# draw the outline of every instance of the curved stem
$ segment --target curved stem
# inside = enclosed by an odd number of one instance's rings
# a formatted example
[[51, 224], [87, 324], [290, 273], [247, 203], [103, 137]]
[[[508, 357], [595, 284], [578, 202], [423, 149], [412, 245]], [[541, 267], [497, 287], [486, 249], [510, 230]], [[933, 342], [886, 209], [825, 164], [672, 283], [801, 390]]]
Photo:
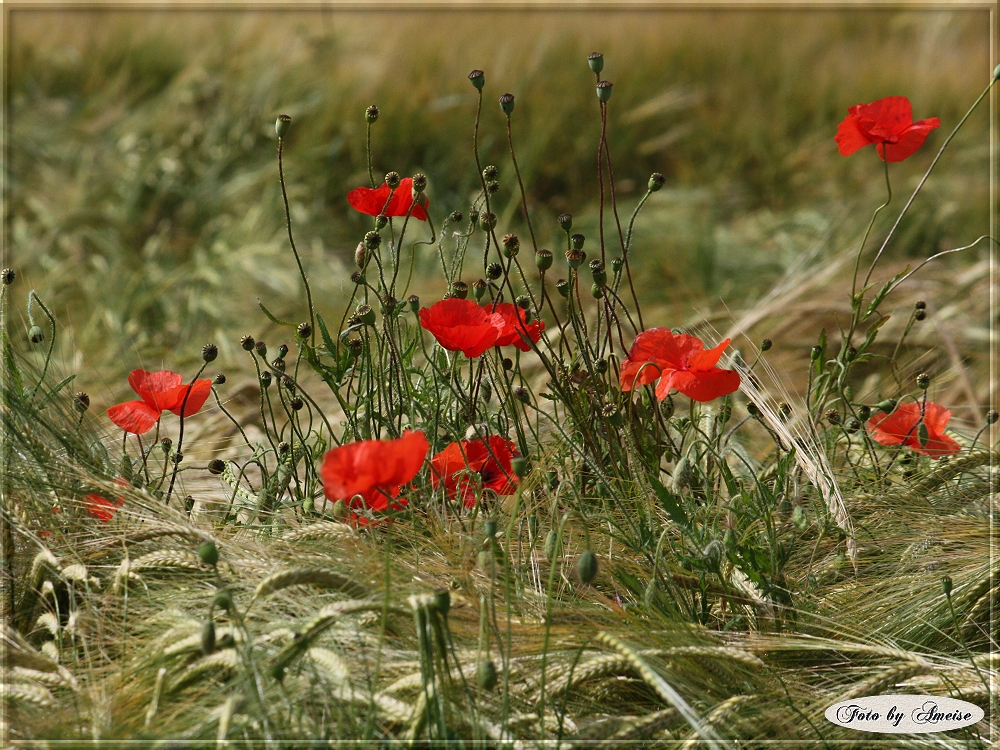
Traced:
[[293, 239], [289, 206], [283, 171], [283, 162], [282, 158], [283, 148], [283, 139], [279, 138], [278, 147], [278, 157], [279, 177], [285, 213], [288, 238], [305, 288], [311, 331], [310, 344], [315, 347], [316, 327], [310, 287], [303, 267]]

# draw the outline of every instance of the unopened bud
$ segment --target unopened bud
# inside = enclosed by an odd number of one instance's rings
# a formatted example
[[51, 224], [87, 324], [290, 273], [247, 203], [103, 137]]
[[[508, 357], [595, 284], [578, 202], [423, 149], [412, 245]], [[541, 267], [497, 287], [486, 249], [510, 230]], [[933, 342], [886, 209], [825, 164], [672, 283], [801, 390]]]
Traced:
[[888, 414], [894, 411], [896, 407], [897, 403], [894, 399], [885, 399], [877, 404], [877, 408], [884, 413]]
[[216, 641], [216, 635], [214, 623], [210, 618], [204, 624], [201, 633], [201, 648], [202, 654], [206, 656], [211, 654], [215, 651]]
[[690, 486], [693, 478], [693, 468], [690, 460], [686, 455], [680, 459], [675, 467], [673, 474], [673, 488], [675, 493], [679, 494]]
[[199, 545], [197, 549], [197, 555], [202, 562], [213, 567], [217, 565], [219, 558], [218, 551], [215, 544], [209, 540]]
[[925, 422], [921, 421], [918, 425], [917, 432], [918, 441], [921, 447], [925, 448], [929, 441], [929, 431]]
[[581, 555], [577, 563], [577, 572], [580, 580], [583, 584], [588, 585], [595, 579], [598, 571], [598, 560], [596, 554], [589, 550], [585, 550]]
[[283, 140], [289, 131], [291, 124], [291, 117], [285, 114], [279, 114], [275, 123], [275, 130], [278, 138]]
[[986, 413], [986, 423], [989, 425], [995, 424], [1000, 416], [996, 410], [991, 410]]

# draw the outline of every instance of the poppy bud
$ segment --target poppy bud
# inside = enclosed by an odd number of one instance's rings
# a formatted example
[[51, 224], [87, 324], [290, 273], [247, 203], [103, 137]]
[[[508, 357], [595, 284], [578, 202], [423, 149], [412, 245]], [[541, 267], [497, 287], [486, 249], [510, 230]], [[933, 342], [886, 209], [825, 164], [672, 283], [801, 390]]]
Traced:
[[508, 258], [515, 257], [519, 252], [520, 246], [519, 237], [515, 234], [508, 234], [503, 237], [502, 242], [504, 248], [503, 255]]
[[214, 459], [209, 462], [208, 467], [207, 467], [210, 473], [214, 475], [218, 475], [222, 474], [225, 469], [225, 462], [220, 459]]
[[986, 413], [986, 424], [991, 425], [997, 422], [999, 416], [997, 410], [991, 410]]
[[420, 194], [426, 189], [427, 183], [427, 179], [425, 175], [421, 173], [418, 173], [412, 176], [412, 189], [415, 194]]
[[560, 295], [565, 298], [569, 296], [570, 292], [570, 286], [569, 282], [565, 279], [559, 279], [556, 283], [556, 288]]
[[503, 112], [509, 117], [513, 111], [514, 107], [514, 95], [509, 93], [504, 93], [499, 99], [500, 106]]
[[594, 284], [599, 287], [603, 287], [607, 282], [607, 274], [604, 265], [600, 260], [595, 258], [589, 264], [593, 278]]
[[224, 373], [218, 373], [215, 377], [213, 381], [214, 385], [222, 385], [226, 383], [226, 377]]
[[689, 487], [693, 478], [693, 468], [690, 460], [686, 455], [680, 459], [675, 467], [673, 474], [673, 488], [675, 493], [679, 494]]
[[459, 280], [452, 283], [451, 288], [451, 292], [453, 296], [459, 299], [466, 299], [468, 295], [468, 284]]
[[620, 257], [614, 257], [611, 262], [611, 266], [612, 270], [616, 277], [619, 275], [624, 265], [624, 260]]
[[161, 439], [160, 444], [161, 449], [164, 455], [168, 455], [172, 445], [172, 441], [169, 437], [165, 437]]
[[772, 346], [772, 342], [769, 338], [765, 338], [761, 340], [760, 348], [761, 352], [765, 352], [769, 350]]
[[267, 347], [264, 341], [257, 341], [254, 347], [258, 355], [262, 357], [266, 357], [267, 353]]
[[603, 104], [609, 101], [611, 97], [613, 84], [610, 81], [604, 80], [597, 83], [596, 91], [599, 99]]
[[919, 388], [926, 391], [929, 387], [931, 380], [930, 376], [927, 372], [922, 372], [916, 376], [916, 382]]
[[603, 296], [604, 292], [604, 287], [594, 282], [591, 287], [591, 294], [595, 299], [599, 299]]
[[275, 129], [278, 139], [282, 141], [290, 129], [291, 121], [291, 117], [285, 114], [279, 114], [275, 123]]
[[918, 426], [917, 431], [918, 442], [922, 448], [925, 448], [929, 440], [929, 431], [925, 423], [921, 421]]
[[363, 241], [366, 248], [370, 250], [375, 250], [381, 245], [381, 235], [376, 231], [369, 231], [365, 236]]
[[298, 397], [294, 397], [290, 402], [290, 407], [295, 411], [300, 411], [304, 407], [304, 403], [302, 399]]
[[341, 498], [333, 504], [332, 510], [332, 514], [335, 519], [340, 520], [344, 519], [348, 513], [346, 503]]
[[835, 409], [830, 409], [824, 415], [826, 419], [831, 425], [835, 425], [840, 423], [840, 416], [839, 412]]
[[922, 310], [926, 309], [926, 302], [922, 300], [918, 300], [915, 304], [914, 306], [916, 310]]
[[604, 64], [604, 59], [602, 53], [594, 52], [589, 55], [587, 59], [589, 67], [595, 74], [599, 74], [603, 70]]
[[487, 691], [491, 691], [496, 687], [498, 680], [497, 672], [496, 668], [491, 660], [488, 659], [481, 662], [477, 669], [477, 683], [480, 688]]
[[519, 478], [523, 478], [527, 473], [528, 463], [526, 458], [522, 456], [516, 456], [511, 458], [511, 467], [514, 474]]
[[29, 328], [28, 337], [31, 343], [36, 344], [41, 343], [44, 339], [44, 334], [41, 328], [36, 325], [34, 325]]
[[514, 391], [515, 398], [519, 401], [524, 404], [530, 404], [530, 393], [526, 388], [522, 387], [517, 387]]
[[543, 547], [543, 550], [546, 558], [551, 561], [561, 556], [562, 552], [561, 540], [556, 529], [550, 529], [546, 536]]
[[4, 286], [12, 284], [15, 279], [16, 275], [14, 270], [10, 268], [4, 268], [0, 273], [0, 277]]
[[484, 522], [484, 532], [486, 539], [492, 539], [495, 535], [497, 531], [497, 521], [494, 519], [486, 519]]
[[279, 357], [275, 359], [271, 362], [271, 368], [279, 372], [283, 372], [285, 370], [286, 364], [284, 360]]
[[922, 309], [918, 309], [914, 311], [914, 319], [917, 321], [923, 321], [926, 317], [926, 311]]
[[210, 619], [205, 622], [202, 629], [201, 636], [201, 648], [203, 655], [210, 655], [215, 651], [216, 637], [214, 622]]
[[588, 585], [595, 579], [598, 571], [598, 561], [596, 556], [591, 550], [586, 550], [581, 555], [577, 563], [577, 572], [580, 580], [583, 584]]
[[954, 585], [951, 580], [951, 576], [944, 576], [941, 580], [941, 589], [944, 593], [945, 596], [951, 596], [951, 591]]
[[568, 264], [571, 269], [579, 268], [586, 259], [586, 253], [580, 249], [574, 247], [566, 252], [566, 257]]
[[208, 565], [215, 567], [218, 563], [219, 557], [218, 551], [215, 544], [209, 540], [199, 545], [197, 549], [197, 555], [202, 562]]
[[500, 278], [503, 272], [502, 264], [495, 262], [489, 264], [486, 270], [487, 276], [490, 280], [496, 280]]
[[896, 407], [897, 402], [893, 399], [885, 399], [877, 404], [877, 408], [881, 411], [887, 413], [891, 413]]
[[376, 122], [379, 116], [380, 112], [378, 107], [374, 104], [372, 104], [366, 109], [365, 114], [365, 118], [368, 123], [371, 124]]
[[385, 175], [385, 182], [392, 190], [398, 187], [401, 181], [401, 179], [398, 173], [394, 171], [391, 171]]
[[578, 249], [582, 249], [584, 245], [585, 241], [585, 236], [579, 233], [575, 233], [570, 237], [571, 243], [573, 248]]
[[214, 361], [218, 355], [218, 349], [216, 345], [212, 344], [207, 344], [202, 347], [202, 354], [203, 360], [207, 363]]
[[572, 215], [568, 213], [562, 213], [557, 217], [557, 221], [562, 229], [567, 232], [571, 230], [572, 224]]
[[811, 352], [811, 360], [814, 361], [818, 360], [823, 354], [823, 348], [817, 345], [817, 346], [812, 347]]
[[552, 252], [548, 249], [542, 248], [537, 251], [535, 256], [536, 264], [539, 270], [543, 272], [547, 270], [552, 266], [553, 258]]
[[271, 372], [265, 371], [260, 374], [260, 381], [262, 388], [266, 389], [271, 386], [272, 380]]
[[225, 589], [221, 589], [215, 595], [213, 601], [213, 605], [225, 611], [232, 611], [234, 607], [234, 602], [229, 591]]
[[607, 404], [601, 409], [601, 414], [603, 418], [607, 419], [610, 424], [614, 427], [620, 427], [623, 423], [623, 418], [621, 413], [616, 404]]
[[482, 174], [484, 181], [494, 181], [498, 180], [499, 172], [498, 168], [494, 165], [489, 165], [483, 169]]
[[511, 359], [506, 357], [502, 359], [501, 365], [504, 371], [510, 371], [513, 367], [513, 363]]
[[87, 411], [90, 405], [90, 396], [85, 392], [76, 392], [74, 396], [74, 405], [76, 409], [82, 413]]
[[486, 211], [480, 213], [479, 218], [479, 222], [484, 230], [489, 231], [493, 229], [496, 225], [497, 217], [494, 212], [484, 212]]
[[381, 231], [388, 224], [389, 218], [384, 214], [378, 214], [375, 218], [375, 226], [377, 231]]
[[480, 301], [485, 294], [488, 286], [486, 281], [480, 278], [473, 283], [473, 293], [476, 300]]
[[494, 195], [499, 191], [500, 187], [499, 182], [491, 181], [486, 183], [486, 190], [489, 195]]
[[747, 404], [747, 411], [750, 416], [756, 417], [760, 415], [760, 411], [758, 406], [755, 403], [751, 402]]
[[435, 593], [433, 597], [433, 606], [436, 611], [443, 616], [446, 616], [450, 610], [451, 603], [450, 596], [450, 592], [446, 589], [444, 589]]
[[485, 80], [483, 71], [477, 69], [469, 72], [468, 78], [472, 84], [477, 90], [482, 91]]

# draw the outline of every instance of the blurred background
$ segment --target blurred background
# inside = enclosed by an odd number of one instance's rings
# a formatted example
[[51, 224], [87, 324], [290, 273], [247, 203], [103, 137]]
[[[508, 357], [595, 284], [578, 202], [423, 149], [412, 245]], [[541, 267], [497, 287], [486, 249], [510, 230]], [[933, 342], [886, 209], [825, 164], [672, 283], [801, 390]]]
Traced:
[[[478, 181], [471, 147], [476, 95], [466, 76], [475, 67], [487, 73], [480, 141], [483, 161], [500, 167], [499, 232], [521, 232], [519, 198], [497, 97], [508, 90], [516, 96], [512, 133], [540, 245], [562, 247], [555, 215], [568, 210], [591, 248], [596, 240], [598, 105], [586, 55], [601, 50], [614, 93], [609, 105], [609, 140], [623, 222], [642, 195], [651, 171], [668, 179], [637, 220], [632, 260], [648, 325], [709, 326], [721, 334], [745, 332], [736, 347], [770, 335], [775, 367], [786, 369], [789, 391], [802, 389], [808, 352], [822, 326], [832, 335], [846, 319], [853, 256], [874, 208], [885, 199], [882, 165], [872, 148], [842, 158], [832, 137], [849, 106], [895, 94], [909, 97], [916, 119], [938, 116], [942, 124], [914, 157], [890, 167], [895, 201], [876, 225], [870, 245], [876, 247], [943, 141], [990, 79], [989, 14], [970, 10], [437, 10], [213, 11], [19, 10], [10, 12], [6, 260], [20, 274], [9, 314], [18, 319], [28, 290], [35, 287], [64, 327], [59, 354], [99, 404], [125, 396], [121, 374], [134, 367], [179, 369], [197, 361], [202, 343], [216, 341], [223, 370], [247, 365], [237, 343], [242, 335], [276, 336], [255, 303], [259, 296], [277, 316], [297, 321], [307, 317], [283, 224], [273, 123], [279, 111], [294, 118], [284, 154], [296, 241], [310, 274], [318, 309], [328, 321], [339, 318], [350, 292], [353, 249], [371, 222], [348, 207], [346, 192], [367, 182], [364, 109], [375, 102], [382, 112], [373, 130], [374, 174], [425, 172], [436, 226], [452, 210], [467, 212]], [[988, 402], [989, 249], [985, 242], [926, 268], [882, 307], [894, 316], [883, 335], [901, 331], [915, 299], [927, 299], [930, 317], [915, 329], [904, 352], [919, 368], [934, 370], [946, 404], [970, 406]], [[960, 131], [888, 249], [880, 280], [933, 253], [970, 242], [990, 230], [988, 106], [981, 106]], [[425, 247], [418, 254], [416, 291], [428, 302], [444, 294], [434, 251]], [[565, 275], [559, 259], [550, 277]]]

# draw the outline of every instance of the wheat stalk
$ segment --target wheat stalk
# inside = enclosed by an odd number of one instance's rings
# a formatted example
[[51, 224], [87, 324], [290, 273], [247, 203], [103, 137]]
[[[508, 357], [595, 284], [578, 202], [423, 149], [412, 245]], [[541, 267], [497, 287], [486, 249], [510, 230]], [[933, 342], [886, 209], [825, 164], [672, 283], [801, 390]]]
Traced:
[[342, 591], [356, 598], [369, 596], [369, 590], [349, 577], [331, 569], [306, 567], [281, 571], [270, 576], [261, 582], [257, 587], [253, 596], [253, 601], [290, 586], [303, 585], [309, 585]]

